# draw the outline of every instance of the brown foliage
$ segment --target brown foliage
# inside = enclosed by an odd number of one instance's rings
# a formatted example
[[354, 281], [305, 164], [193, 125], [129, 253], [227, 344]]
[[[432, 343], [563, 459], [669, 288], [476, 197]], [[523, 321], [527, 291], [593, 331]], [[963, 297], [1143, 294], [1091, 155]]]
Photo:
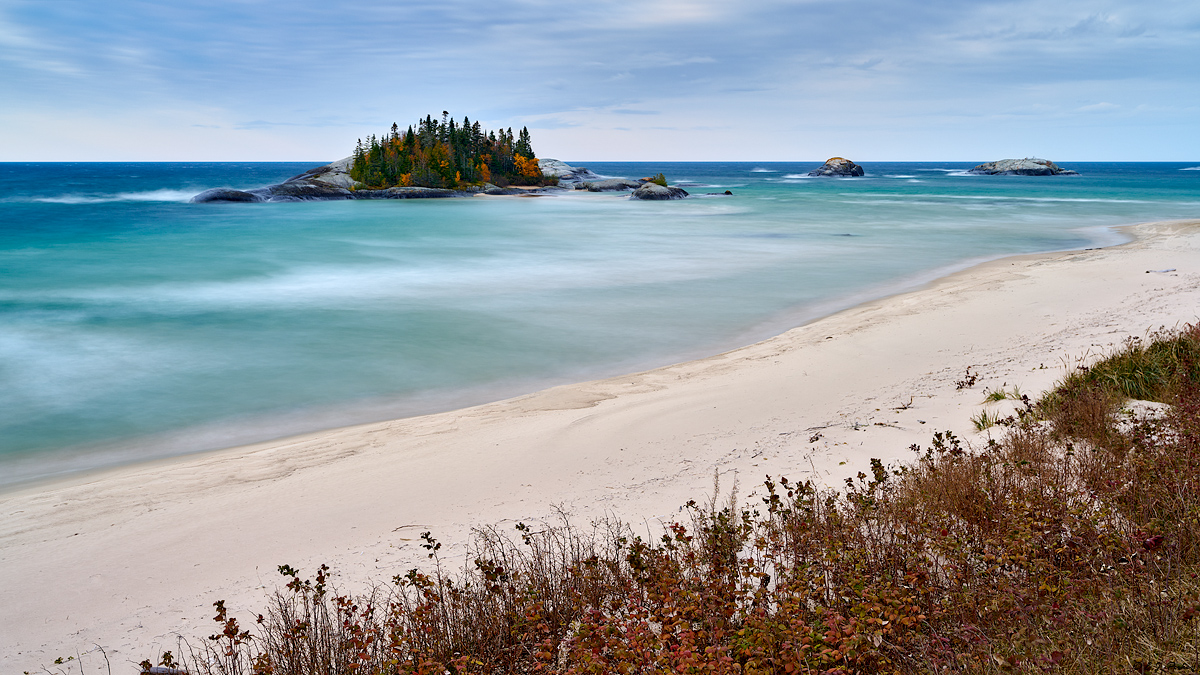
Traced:
[[[477, 533], [473, 566], [457, 575], [413, 570], [363, 596], [340, 595], [329, 588], [326, 569], [307, 581], [286, 565], [279, 569], [290, 578], [252, 634], [241, 630], [218, 603], [221, 632], [187, 654], [192, 673], [563, 673], [569, 675], [620, 673], [892, 673], [967, 672], [1144, 673], [1200, 669], [1200, 384], [1188, 374], [1171, 387], [1172, 411], [1160, 419], [1118, 425], [1111, 391], [1096, 383], [1063, 384], [1044, 423], [1024, 414], [1003, 440], [973, 451], [952, 434], [939, 432], [908, 467], [886, 467], [877, 460], [839, 493], [768, 477], [762, 503], [746, 508], [713, 500], [688, 504], [689, 520], [670, 524], [657, 541], [646, 541], [611, 521], [580, 531], [568, 521], [536, 531], [520, 524], [514, 538], [489, 528]], [[426, 545], [436, 562], [438, 543], [426, 532]], [[1179, 362], [1184, 373], [1195, 372], [1186, 358]]]

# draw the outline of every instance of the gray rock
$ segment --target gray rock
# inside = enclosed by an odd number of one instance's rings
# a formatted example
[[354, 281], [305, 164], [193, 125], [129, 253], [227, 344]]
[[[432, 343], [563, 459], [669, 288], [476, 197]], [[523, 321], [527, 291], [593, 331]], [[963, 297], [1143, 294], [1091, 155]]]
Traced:
[[516, 188], [502, 188], [488, 183], [483, 191], [483, 194], [490, 195], [515, 195], [522, 194], [526, 191]]
[[474, 195], [474, 192], [454, 190], [450, 189], [409, 186], [410, 187], [394, 187], [376, 190], [368, 189], [355, 190], [352, 194], [352, 199], [404, 199], [437, 198], [469, 197]]
[[586, 190], [590, 192], [604, 192], [634, 190], [643, 185], [642, 181], [633, 180], [621, 178], [608, 179], [578, 182], [574, 185], [574, 189], [579, 190]]
[[1052, 161], [1037, 158], [999, 160], [978, 165], [968, 171], [968, 173], [980, 175], [1017, 175], [1032, 176], [1055, 175], [1079, 175], [1074, 171], [1061, 168]]
[[354, 198], [351, 190], [308, 179], [294, 179], [283, 183], [249, 191], [262, 197], [264, 201], [275, 202], [329, 200], [345, 200]]
[[297, 176], [290, 178], [287, 182], [303, 180], [323, 183], [334, 187], [351, 188], [362, 187], [362, 184], [351, 178], [349, 174], [350, 169], [353, 164], [353, 157], [347, 157], [332, 163], [311, 169]]
[[264, 200], [254, 193], [226, 188], [213, 188], [202, 192], [191, 198], [190, 203], [197, 203], [232, 202], [260, 202]]
[[824, 165], [816, 170], [809, 172], [808, 176], [823, 177], [860, 177], [864, 175], [864, 171], [862, 167], [847, 159], [839, 157], [834, 157], [827, 160]]
[[577, 183], [581, 181], [601, 180], [601, 176], [584, 167], [573, 167], [559, 160], [538, 158], [539, 167], [544, 175], [558, 177], [560, 184], [566, 184]]
[[669, 200], [682, 199], [688, 196], [687, 192], [681, 188], [675, 187], [665, 187], [655, 183], [646, 182], [642, 184], [630, 195], [630, 199], [647, 200]]

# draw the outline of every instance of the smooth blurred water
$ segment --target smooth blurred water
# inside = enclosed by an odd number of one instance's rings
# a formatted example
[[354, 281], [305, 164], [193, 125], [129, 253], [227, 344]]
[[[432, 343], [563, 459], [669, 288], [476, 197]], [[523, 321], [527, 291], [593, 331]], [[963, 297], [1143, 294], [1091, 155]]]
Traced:
[[109, 464], [233, 445], [319, 428], [447, 409], [570, 381], [628, 371], [718, 352], [982, 259], [1016, 253], [1105, 245], [1118, 240], [1107, 227], [1139, 221], [1200, 217], [1200, 173], [1187, 164], [1067, 163], [1079, 177], [984, 177], [963, 175], [966, 163], [874, 163], [862, 179], [811, 179], [802, 176], [820, 163], [578, 163], [605, 175], [639, 177], [662, 171], [698, 198], [675, 202], [635, 202], [615, 194], [415, 201], [192, 205], [185, 199], [210, 186], [249, 188], [277, 182], [320, 163], [299, 164], [0, 164], [0, 484]]

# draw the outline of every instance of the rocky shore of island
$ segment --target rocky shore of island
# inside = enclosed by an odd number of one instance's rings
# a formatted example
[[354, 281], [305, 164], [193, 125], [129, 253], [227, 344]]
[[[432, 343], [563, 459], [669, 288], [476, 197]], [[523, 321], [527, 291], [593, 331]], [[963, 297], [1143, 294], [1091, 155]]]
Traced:
[[630, 191], [630, 199], [649, 200], [672, 200], [687, 197], [688, 193], [681, 188], [657, 184], [650, 178], [635, 180], [620, 178], [605, 178], [584, 167], [575, 167], [556, 159], [538, 159], [538, 165], [544, 176], [558, 178], [558, 185], [532, 188], [501, 187], [490, 183], [458, 189], [409, 186], [372, 189], [350, 176], [353, 157], [347, 158], [314, 168], [278, 184], [247, 190], [216, 188], [206, 190], [192, 197], [191, 203], [235, 203], [397, 199], [417, 199], [471, 197], [478, 195], [522, 195], [559, 193], [575, 190], [595, 192], [609, 192]]

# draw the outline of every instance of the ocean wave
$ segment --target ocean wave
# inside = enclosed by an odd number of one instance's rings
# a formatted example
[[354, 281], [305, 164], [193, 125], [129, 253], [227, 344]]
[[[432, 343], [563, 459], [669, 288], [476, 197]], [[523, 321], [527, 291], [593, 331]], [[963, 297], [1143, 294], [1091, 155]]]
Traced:
[[1188, 167], [1182, 168], [1179, 170], [1186, 171], [1200, 171], [1200, 166], [1195, 166], [1193, 167]]
[[35, 197], [28, 200], [41, 203], [72, 204], [92, 204], [118, 202], [186, 202], [203, 190], [182, 190], [161, 189], [152, 191], [136, 192], [126, 192], [108, 195], [82, 194], [70, 194], [47, 197]]
[[806, 174], [786, 174], [781, 178], [786, 179], [804, 179], [811, 178]]
[[917, 177], [912, 175], [887, 175], [886, 177], [898, 179], [912, 179]]
[[[873, 196], [882, 197], [890, 197], [907, 199], [918, 198], [957, 200], [990, 201], [1012, 201], [1062, 203], [1124, 203], [1147, 204], [1156, 202], [1145, 200], [1101, 198], [1045, 197], [1032, 197], [997, 195], [948, 195], [921, 193], [908, 194], [890, 193], [877, 193]], [[861, 196], [854, 193], [841, 193], [841, 196], [849, 196], [856, 197]]]
[[758, 167], [751, 169], [750, 171], [754, 173], [776, 173], [779, 171], [770, 169]]

